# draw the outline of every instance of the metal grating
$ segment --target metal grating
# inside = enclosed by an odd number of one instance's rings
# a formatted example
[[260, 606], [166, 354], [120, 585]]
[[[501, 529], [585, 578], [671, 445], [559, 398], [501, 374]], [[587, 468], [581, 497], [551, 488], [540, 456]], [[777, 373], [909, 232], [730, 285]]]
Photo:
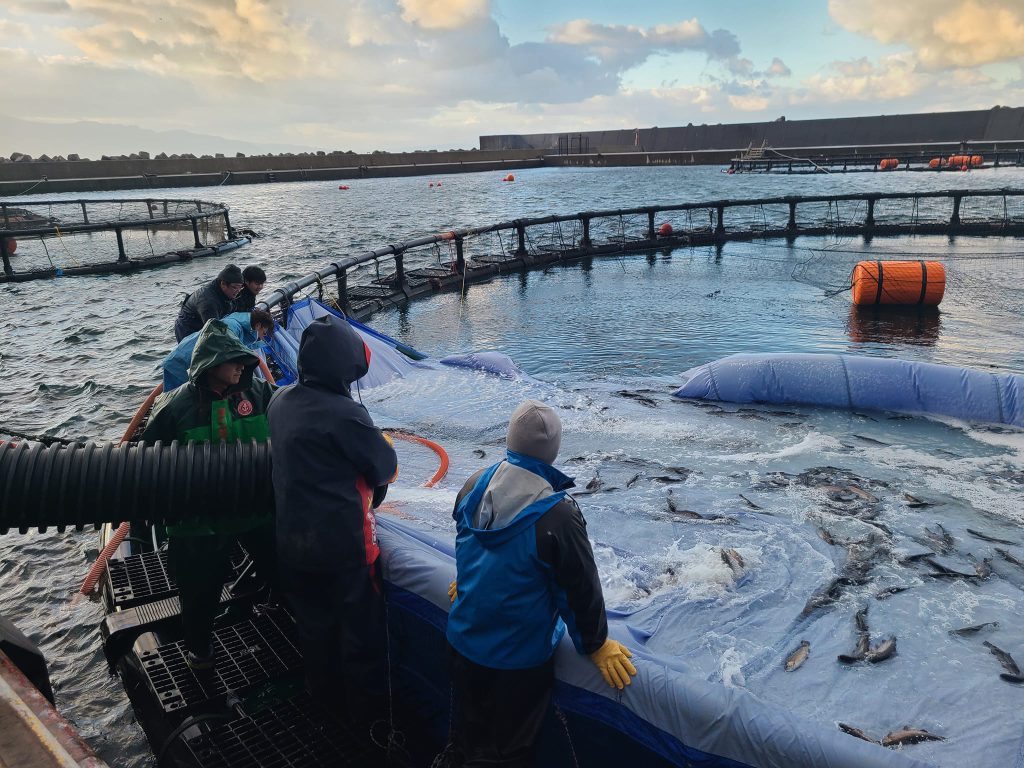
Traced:
[[306, 693], [258, 713], [215, 726], [205, 733], [184, 737], [184, 741], [199, 765], [205, 768], [334, 768], [338, 766], [357, 766], [361, 768], [383, 764], [383, 754], [375, 749], [366, 741], [361, 741], [342, 726], [341, 722], [313, 705]]
[[[165, 599], [177, 595], [178, 589], [167, 563], [167, 551], [138, 553], [122, 559], [113, 559], [108, 562], [107, 576], [109, 592], [115, 610], [132, 607], [155, 600]], [[231, 560], [234, 573], [233, 580], [239, 573], [246, 554], [237, 544]]]
[[215, 665], [213, 670], [196, 673], [187, 666], [183, 642], [170, 643], [138, 655], [150, 685], [165, 712], [185, 711], [230, 692], [241, 693], [301, 669], [302, 661], [297, 645], [294, 621], [284, 611], [276, 611], [237, 624], [215, 630], [213, 634]]

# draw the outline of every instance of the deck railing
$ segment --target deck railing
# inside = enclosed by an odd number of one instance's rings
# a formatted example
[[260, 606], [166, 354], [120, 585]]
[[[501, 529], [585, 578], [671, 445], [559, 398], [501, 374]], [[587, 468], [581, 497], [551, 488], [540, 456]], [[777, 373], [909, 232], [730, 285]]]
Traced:
[[1024, 235], [1024, 189], [991, 189], [797, 196], [681, 203], [528, 218], [431, 234], [344, 257], [272, 292], [262, 304], [284, 309], [303, 291], [315, 286], [320, 298], [329, 298], [348, 314], [364, 319], [385, 305], [401, 303], [419, 294], [458, 288], [503, 272], [515, 271], [604, 254], [651, 251], [740, 240], [830, 235], [871, 237], [916, 234], [979, 235]]

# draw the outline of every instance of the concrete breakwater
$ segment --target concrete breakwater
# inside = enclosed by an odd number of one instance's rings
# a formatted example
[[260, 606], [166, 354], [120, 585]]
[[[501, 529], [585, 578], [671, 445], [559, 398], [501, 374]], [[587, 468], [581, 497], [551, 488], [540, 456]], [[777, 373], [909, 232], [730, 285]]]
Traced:
[[276, 182], [342, 180], [491, 171], [510, 171], [544, 165], [544, 153], [536, 150], [494, 151], [460, 150], [444, 152], [378, 153], [361, 155], [339, 152], [237, 157], [186, 157], [91, 160], [25, 160], [0, 164], [0, 196], [19, 196], [25, 194], [227, 185]]

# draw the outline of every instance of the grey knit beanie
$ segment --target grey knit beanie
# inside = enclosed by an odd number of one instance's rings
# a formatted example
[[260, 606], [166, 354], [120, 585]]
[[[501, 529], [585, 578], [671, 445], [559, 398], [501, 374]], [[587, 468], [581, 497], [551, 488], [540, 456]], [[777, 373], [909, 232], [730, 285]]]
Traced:
[[529, 456], [549, 464], [555, 462], [560, 446], [562, 429], [559, 417], [553, 409], [536, 400], [527, 400], [517, 407], [510, 418], [507, 436], [507, 449]]

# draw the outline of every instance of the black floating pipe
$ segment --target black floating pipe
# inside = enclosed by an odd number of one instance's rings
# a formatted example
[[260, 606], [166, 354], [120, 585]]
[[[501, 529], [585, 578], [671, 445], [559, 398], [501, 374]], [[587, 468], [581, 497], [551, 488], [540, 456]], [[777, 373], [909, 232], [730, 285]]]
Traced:
[[0, 442], [0, 534], [15, 529], [26, 534], [31, 527], [44, 531], [50, 526], [83, 530], [84, 526], [143, 519], [155, 523], [170, 524], [196, 519], [223, 519], [270, 514], [274, 509], [269, 442], [189, 443], [179, 445], [176, 440], [169, 445], [128, 443], [120, 445], [74, 444], [52, 444]]

